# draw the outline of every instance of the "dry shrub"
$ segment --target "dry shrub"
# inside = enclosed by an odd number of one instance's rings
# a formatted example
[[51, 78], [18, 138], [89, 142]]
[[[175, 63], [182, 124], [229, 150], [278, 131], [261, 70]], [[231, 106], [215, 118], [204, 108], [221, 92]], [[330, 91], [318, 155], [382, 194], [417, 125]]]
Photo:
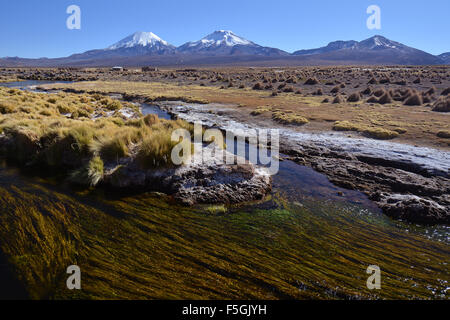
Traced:
[[262, 83], [258, 82], [251, 88], [254, 90], [263, 90], [264, 87]]
[[441, 130], [443, 131], [439, 131], [437, 134], [437, 136], [441, 138], [450, 139], [450, 131], [448, 130]]
[[347, 102], [358, 102], [361, 98], [359, 93], [353, 93], [348, 97]]
[[372, 89], [371, 87], [367, 87], [365, 90], [361, 91], [361, 94], [367, 95], [371, 95], [372, 93]]
[[374, 96], [372, 96], [365, 102], [370, 103], [379, 103], [379, 100]]
[[441, 95], [445, 96], [446, 95], [450, 94], [450, 87], [449, 87], [445, 89], [441, 92]]
[[308, 78], [305, 82], [304, 84], [307, 85], [315, 85], [319, 83], [319, 81], [315, 78]]
[[343, 102], [343, 98], [339, 95], [338, 95], [333, 99], [332, 103], [334, 104], [338, 104]]
[[415, 92], [406, 99], [403, 103], [404, 105], [411, 106], [419, 106], [423, 104], [423, 101], [421, 96], [416, 92]]
[[329, 92], [334, 93], [338, 93], [340, 89], [338, 86], [336, 86]]
[[313, 95], [315, 95], [319, 96], [323, 95], [323, 90], [320, 88], [318, 88], [314, 93], [313, 91]]
[[432, 111], [441, 112], [450, 112], [450, 96], [445, 96], [447, 97], [442, 97], [437, 100], [434, 104], [432, 108]]
[[378, 100], [378, 103], [383, 104], [388, 104], [393, 102], [392, 98], [389, 92], [386, 91]]
[[290, 86], [288, 86], [284, 88], [283, 91], [283, 92], [287, 93], [294, 92], [294, 88]]
[[373, 92], [374, 97], [375, 96], [378, 97], [380, 97], [386, 93], [387, 92], [383, 89], [379, 89]]

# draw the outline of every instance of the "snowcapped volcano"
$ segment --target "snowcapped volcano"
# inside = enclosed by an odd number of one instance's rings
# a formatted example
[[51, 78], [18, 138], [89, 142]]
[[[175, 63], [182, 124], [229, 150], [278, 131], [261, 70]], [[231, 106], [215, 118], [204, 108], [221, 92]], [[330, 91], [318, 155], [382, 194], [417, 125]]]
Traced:
[[212, 33], [198, 41], [188, 43], [190, 47], [201, 45], [205, 47], [226, 45], [224, 46], [247, 45], [255, 45], [254, 43], [236, 35], [232, 31], [220, 30]]
[[170, 44], [160, 38], [152, 32], [137, 32], [125, 38], [113, 45], [107, 48], [109, 50], [115, 50], [121, 48], [130, 48], [138, 46], [144, 46], [142, 47], [153, 46], [170, 46]]
[[372, 50], [387, 49], [404, 49], [408, 48], [408, 47], [402, 44], [388, 39], [382, 36], [378, 35], [377, 35], [362, 41], [358, 43], [359, 48], [364, 49]]
[[132, 34], [105, 49], [88, 52], [89, 55], [98, 55], [117, 56], [128, 57], [135, 56], [156, 55], [173, 54], [175, 51], [175, 47], [162, 39], [152, 32], [136, 32]]
[[113, 59], [123, 57], [130, 57], [163, 55], [174, 54], [176, 48], [172, 45], [158, 37], [158, 36], [151, 32], [135, 32], [116, 43], [104, 49], [91, 50], [80, 54], [76, 54], [71, 56], [72, 59], [86, 60], [99, 59], [99, 60], [106, 59]]
[[287, 53], [281, 50], [272, 48], [264, 47], [237, 35], [231, 31], [227, 30], [218, 30], [197, 41], [189, 42], [179, 47], [176, 51], [183, 53], [199, 53], [211, 55], [238, 55], [236, 54], [245, 55], [287, 55]]

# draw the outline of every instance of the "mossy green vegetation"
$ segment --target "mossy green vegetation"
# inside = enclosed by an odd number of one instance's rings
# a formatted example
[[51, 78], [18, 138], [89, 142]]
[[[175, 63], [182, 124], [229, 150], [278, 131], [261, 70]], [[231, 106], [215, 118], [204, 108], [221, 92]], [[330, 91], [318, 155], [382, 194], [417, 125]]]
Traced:
[[[442, 280], [448, 279], [448, 244], [423, 237], [408, 226], [409, 232], [382, 215], [371, 213], [357, 206], [311, 200], [303, 201], [301, 206], [291, 205], [280, 195], [275, 194], [271, 199], [255, 205], [235, 208], [228, 214], [210, 214], [205, 207], [189, 208], [174, 204], [169, 197], [151, 193], [130, 196], [105, 194], [100, 190], [74, 191], [49, 181], [19, 175], [16, 171], [1, 169], [0, 174], [0, 247], [31, 297], [37, 299], [285, 299], [324, 299], [375, 298], [398, 299], [445, 298], [444, 291], [447, 286]], [[371, 291], [366, 288], [366, 267], [373, 264], [379, 265], [382, 271], [382, 290]], [[82, 290], [66, 290], [67, 266], [77, 264], [82, 271]]]
[[213, 215], [223, 214], [227, 213], [228, 210], [227, 209], [225, 206], [226, 205], [211, 205], [206, 207], [206, 212]]

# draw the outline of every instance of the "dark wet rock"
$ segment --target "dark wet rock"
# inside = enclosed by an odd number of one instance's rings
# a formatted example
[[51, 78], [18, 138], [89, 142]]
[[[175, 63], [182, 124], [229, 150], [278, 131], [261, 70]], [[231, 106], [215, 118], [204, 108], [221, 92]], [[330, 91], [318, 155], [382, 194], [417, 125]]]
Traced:
[[271, 189], [271, 179], [269, 175], [265, 173], [255, 171], [255, 167], [249, 163], [245, 165], [240, 165], [222, 166], [218, 168], [210, 168], [200, 176], [196, 176], [195, 172], [191, 173], [182, 180], [177, 183], [178, 189], [174, 195], [175, 199], [189, 205], [196, 203], [237, 203], [262, 199]]
[[448, 213], [449, 208], [443, 206], [432, 200], [419, 197], [414, 195], [392, 194], [381, 193], [374, 195], [374, 198], [385, 214], [396, 219], [406, 220], [412, 222], [424, 224], [450, 223], [450, 216]]
[[401, 219], [416, 223], [429, 224], [450, 224], [450, 177], [448, 172], [430, 172], [419, 166], [411, 163], [329, 150], [324, 147], [317, 147], [291, 143], [286, 141], [282, 143], [282, 152], [293, 156], [292, 160], [302, 165], [307, 165], [326, 175], [333, 184], [344, 188], [363, 192], [382, 209], [384, 213], [396, 219]]
[[106, 184], [116, 188], [146, 188], [146, 173], [136, 167], [129, 167], [125, 165], [119, 165], [111, 170], [105, 172], [104, 181]]
[[[352, 142], [347, 140], [347, 138], [325, 133], [320, 137], [306, 133], [296, 132], [286, 129], [280, 142], [280, 153], [287, 155], [286, 159], [296, 162], [301, 165], [309, 166], [327, 176], [331, 182], [338, 186], [352, 190], [356, 190], [364, 193], [383, 209], [386, 213], [389, 207], [381, 198], [374, 196], [381, 192], [389, 194], [411, 195], [438, 205], [444, 208], [444, 212], [433, 215], [405, 205], [402, 218], [414, 222], [418, 221], [417, 215], [423, 214], [424, 216], [421, 223], [436, 224], [448, 224], [450, 212], [450, 176], [448, 158], [444, 151], [403, 145], [386, 143], [374, 143], [369, 140], [356, 139]], [[196, 111], [196, 107], [191, 107], [188, 117], [175, 110], [175, 114], [181, 115], [187, 121], [200, 118], [208, 124], [208, 117]], [[223, 120], [214, 119], [216, 127], [229, 130], [228, 123]], [[381, 95], [389, 92], [380, 90]], [[407, 92], [403, 89], [402, 94]]]
[[198, 203], [209, 203], [213, 204], [220, 203], [238, 203], [262, 199], [271, 189], [271, 177], [265, 169], [257, 167], [249, 163], [230, 165], [211, 162], [203, 164], [198, 163], [175, 168], [142, 170], [134, 161], [105, 171], [104, 184], [117, 188], [138, 189], [164, 192], [170, 194], [177, 200], [187, 205], [192, 205]]

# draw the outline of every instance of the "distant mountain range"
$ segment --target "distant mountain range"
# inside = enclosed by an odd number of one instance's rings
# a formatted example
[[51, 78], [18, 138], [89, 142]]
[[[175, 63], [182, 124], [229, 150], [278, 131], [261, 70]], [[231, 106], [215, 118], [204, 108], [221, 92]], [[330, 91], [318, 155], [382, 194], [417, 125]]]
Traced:
[[187, 43], [177, 48], [177, 52], [180, 53], [200, 54], [217, 56], [226, 55], [251, 55], [274, 56], [288, 56], [288, 53], [279, 49], [261, 46], [236, 35], [231, 31], [219, 30], [197, 41]]
[[433, 55], [388, 39], [382, 36], [378, 35], [362, 41], [336, 41], [320, 48], [296, 51], [292, 54], [276, 48], [262, 46], [236, 35], [232, 31], [220, 30], [214, 32], [199, 40], [185, 43], [179, 47], [175, 47], [151, 32], [137, 32], [104, 49], [91, 50], [86, 52], [72, 55], [68, 57], [51, 59], [45, 58], [36, 59], [10, 58], [0, 58], [0, 66], [6, 67], [21, 66], [49, 67], [66, 66], [111, 66], [115, 65], [132, 66], [154, 65], [159, 66], [182, 65], [259, 65], [267, 66], [298, 65], [337, 65], [341, 64], [350, 65], [374, 64], [385, 65], [427, 65], [450, 64], [450, 53], [444, 53], [438, 56]]
[[368, 39], [359, 42], [355, 41], [338, 41], [329, 43], [326, 47], [315, 49], [297, 51], [292, 54], [301, 56], [308, 55], [316, 55], [316, 58], [335, 61], [343, 60], [348, 61], [363, 61], [368, 59], [379, 62], [380, 64], [387, 63], [407, 65], [425, 65], [446, 64], [445, 60], [439, 56], [435, 56], [425, 52], [388, 39], [382, 36], [377, 35]]

